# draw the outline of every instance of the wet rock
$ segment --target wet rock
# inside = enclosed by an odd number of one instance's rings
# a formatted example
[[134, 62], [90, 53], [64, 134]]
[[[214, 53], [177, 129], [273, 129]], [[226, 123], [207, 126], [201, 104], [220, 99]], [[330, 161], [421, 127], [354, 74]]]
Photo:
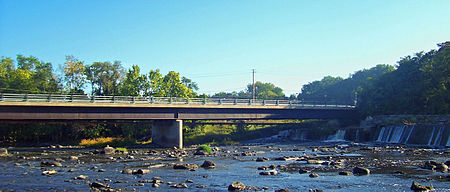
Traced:
[[196, 188], [206, 188], [208, 186], [206, 185], [197, 185]]
[[58, 162], [46, 161], [42, 161], [40, 164], [41, 167], [62, 167], [62, 164]]
[[348, 171], [341, 171], [337, 174], [341, 175], [346, 176], [352, 175], [352, 172]]
[[109, 146], [108, 144], [106, 147], [104, 147], [103, 151], [100, 153], [104, 154], [108, 154], [106, 155], [113, 154], [115, 153], [115, 149], [114, 148]]
[[133, 173], [131, 174], [145, 174], [150, 172], [150, 170], [146, 169], [139, 169], [131, 172]]
[[156, 188], [160, 186], [160, 184], [158, 183], [154, 183], [153, 182], [152, 187]]
[[194, 183], [194, 181], [190, 179], [189, 179], [184, 182], [188, 183]]
[[311, 171], [301, 168], [299, 170], [299, 174], [303, 174], [308, 173]]
[[414, 191], [430, 191], [435, 189], [432, 186], [428, 186], [422, 185], [415, 181], [414, 180], [410, 188], [410, 189]]
[[90, 184], [91, 189], [92, 188], [96, 188], [101, 190], [103, 189], [107, 189], [109, 188], [109, 184], [106, 184], [98, 182], [94, 182]]
[[362, 167], [358, 167], [358, 166], [353, 169], [353, 174], [356, 175], [368, 175], [370, 174], [370, 170], [366, 168]]
[[437, 161], [426, 161], [424, 165], [424, 168], [427, 169], [433, 170], [435, 171], [446, 172], [448, 171], [448, 167], [445, 163]]
[[8, 152], [6, 148], [0, 148], [0, 156], [7, 156], [8, 154]]
[[270, 170], [272, 171], [267, 171], [261, 172], [258, 174], [263, 175], [276, 175], [279, 173], [275, 170]]
[[323, 190], [317, 189], [310, 189], [309, 192], [323, 192]]
[[68, 172], [74, 172], [78, 171], [78, 169], [69, 169]]
[[163, 178], [159, 177], [152, 177], [152, 180], [161, 180]]
[[310, 164], [321, 164], [325, 162], [326, 161], [318, 160], [307, 160], [307, 163]]
[[124, 174], [131, 174], [134, 172], [130, 169], [124, 169], [124, 171], [123, 169], [121, 173]]
[[198, 165], [196, 164], [176, 164], [172, 167], [175, 169], [185, 169], [190, 170], [199, 168], [198, 167]]
[[202, 155], [207, 155], [208, 153], [207, 152], [203, 150], [198, 150], [200, 151], [197, 151], [193, 154], [195, 155], [199, 155], [197, 156]]
[[206, 168], [210, 169], [211, 168], [215, 168], [216, 166], [216, 164], [215, 163], [211, 161], [205, 160], [201, 166], [202, 168]]
[[98, 172], [105, 172], [105, 169], [99, 169]]
[[76, 180], [83, 180], [87, 178], [89, 176], [82, 175], [80, 175], [74, 178]]
[[241, 191], [245, 190], [246, 187], [245, 186], [243, 183], [236, 181], [234, 182], [228, 186], [228, 190], [231, 191]]
[[42, 174], [43, 175], [53, 175], [57, 174], [57, 171], [51, 170], [47, 171], [43, 171]]
[[256, 162], [264, 162], [270, 159], [267, 158], [265, 157], [258, 157], [256, 160]]
[[290, 192], [290, 190], [288, 189], [278, 189], [280, 190], [275, 190], [275, 192]]
[[69, 159], [71, 161], [75, 161], [79, 159], [77, 156], [70, 156]]
[[185, 183], [178, 183], [180, 184], [173, 185], [170, 187], [175, 188], [188, 188], [187, 184]]
[[269, 168], [265, 166], [261, 166], [256, 169], [261, 170], [267, 170]]
[[319, 175], [315, 173], [312, 173], [308, 176], [311, 178], [315, 178], [319, 177]]
[[299, 158], [297, 157], [291, 157], [283, 156], [285, 157], [281, 157], [275, 158], [275, 160], [282, 161], [291, 161], [296, 160]]
[[276, 166], [272, 164], [271, 166], [270, 164], [268, 168], [271, 169], [275, 169], [276, 167]]

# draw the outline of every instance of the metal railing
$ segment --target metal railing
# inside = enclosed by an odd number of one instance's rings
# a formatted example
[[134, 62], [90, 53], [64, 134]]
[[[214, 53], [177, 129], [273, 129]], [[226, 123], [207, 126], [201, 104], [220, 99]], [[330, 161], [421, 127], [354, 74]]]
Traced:
[[148, 96], [144, 97], [140, 96], [100, 96], [78, 95], [43, 94], [24, 94], [0, 93], [0, 102], [41, 102], [64, 103], [113, 103], [136, 104], [162, 104], [185, 105], [222, 105], [259, 106], [292, 106], [308, 108], [339, 108], [348, 109], [355, 108], [355, 105], [332, 103], [313, 101], [285, 100], [262, 100], [226, 98], [190, 98], [168, 97], [156, 97]]

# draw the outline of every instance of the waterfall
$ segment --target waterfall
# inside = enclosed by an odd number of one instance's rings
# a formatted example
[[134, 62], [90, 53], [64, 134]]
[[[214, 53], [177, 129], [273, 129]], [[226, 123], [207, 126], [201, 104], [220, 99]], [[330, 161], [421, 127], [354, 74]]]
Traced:
[[400, 139], [402, 138], [403, 132], [405, 128], [405, 126], [396, 126], [391, 128], [394, 130], [392, 130], [392, 134], [389, 140], [388, 139], [388, 143], [400, 143]]
[[442, 134], [444, 130], [444, 129], [443, 127], [439, 127], [439, 129], [438, 134], [437, 134], [435, 139], [433, 143], [433, 146], [435, 146], [439, 145], [442, 138]]
[[334, 142], [345, 141], [345, 139], [344, 139], [346, 131], [344, 130], [340, 130], [339, 128], [335, 134], [328, 136], [327, 140], [324, 141], [329, 142]]
[[360, 130], [358, 129], [357, 128], [355, 136], [354, 141], [357, 141], [355, 142], [359, 141]]
[[403, 143], [403, 144], [407, 144], [411, 136], [414, 131], [415, 125], [411, 125], [413, 126], [411, 127], [407, 137]]
[[431, 143], [433, 140], [435, 129], [435, 127], [433, 127], [433, 129], [431, 137], [430, 137], [427, 145], [431, 145]]
[[378, 142], [382, 142], [383, 140], [383, 136], [386, 128], [385, 127], [381, 127], [383, 128], [381, 129], [377, 140]]

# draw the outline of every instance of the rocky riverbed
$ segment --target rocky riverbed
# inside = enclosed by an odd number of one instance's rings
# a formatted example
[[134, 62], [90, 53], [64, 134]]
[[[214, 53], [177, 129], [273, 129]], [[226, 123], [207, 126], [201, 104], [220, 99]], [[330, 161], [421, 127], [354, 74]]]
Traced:
[[87, 191], [91, 190], [108, 191], [220, 191], [237, 190], [260, 191], [399, 191], [406, 191], [422, 189], [416, 187], [431, 187], [438, 191], [450, 191], [450, 178], [448, 167], [450, 163], [450, 151], [444, 148], [438, 149], [386, 145], [382, 146], [353, 143], [315, 143], [313, 144], [252, 144], [237, 146], [214, 147], [211, 154], [196, 151], [194, 146], [183, 149], [164, 149], [148, 148], [130, 149], [126, 152], [112, 148], [98, 149], [82, 149], [62, 147], [34, 148], [11, 148], [1, 151], [0, 162], [0, 191]]

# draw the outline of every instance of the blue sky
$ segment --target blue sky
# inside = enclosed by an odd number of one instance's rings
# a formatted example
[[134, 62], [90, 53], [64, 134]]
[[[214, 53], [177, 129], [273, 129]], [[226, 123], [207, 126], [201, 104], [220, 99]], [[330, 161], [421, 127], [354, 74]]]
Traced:
[[14, 57], [18, 54], [32, 55], [57, 67], [64, 62], [66, 55], [73, 55], [88, 64], [97, 61], [109, 61], [120, 60], [126, 69], [135, 64], [140, 66], [142, 74], [158, 67], [164, 74], [172, 70], [180, 73], [198, 83], [201, 93], [211, 94], [221, 91], [241, 91], [252, 80], [251, 70], [256, 68], [256, 81], [270, 82], [282, 88], [287, 95], [300, 92], [302, 85], [315, 80], [319, 80], [326, 75], [346, 77], [351, 73], [380, 64], [394, 64], [402, 57], [418, 52], [437, 48], [435, 44], [450, 40], [450, 0], [444, 0], [372, 0], [343, 0], [277, 1], [251, 0], [204, 1], [200, 0], [180, 1], [68, 0], [0, 0], [0, 56]]

